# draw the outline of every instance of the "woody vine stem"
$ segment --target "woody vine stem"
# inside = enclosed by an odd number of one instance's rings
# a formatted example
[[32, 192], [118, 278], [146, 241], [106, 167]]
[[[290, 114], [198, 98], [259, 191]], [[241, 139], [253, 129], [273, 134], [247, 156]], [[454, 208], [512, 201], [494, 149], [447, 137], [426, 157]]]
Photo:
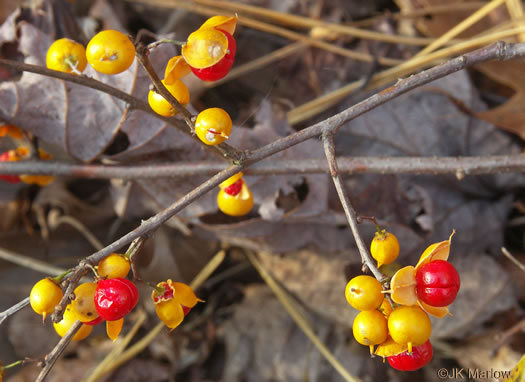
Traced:
[[[94, 266], [102, 259], [137, 239], [148, 236], [161, 225], [204, 194], [218, 186], [222, 182], [239, 171], [249, 167], [279, 152], [312, 138], [322, 136], [329, 169], [343, 206], [363, 261], [377, 278], [382, 282], [383, 276], [374, 266], [357, 228], [356, 214], [351, 205], [341, 180], [334, 149], [333, 136], [341, 126], [363, 114], [415, 88], [475, 64], [491, 60], [507, 60], [525, 57], [525, 43], [511, 44], [503, 42], [498, 42], [487, 47], [468, 53], [437, 66], [401, 80], [392, 86], [337, 114], [323, 121], [252, 151], [243, 152], [225, 145], [218, 155], [229, 157], [231, 164], [162, 211], [143, 222], [140, 226], [99, 251], [81, 261], [65, 279], [68, 284], [64, 297], [53, 315], [53, 321], [60, 321], [65, 307], [71, 298], [73, 289], [90, 266]], [[0, 64], [23, 70], [69, 81], [101, 91], [126, 101], [131, 108], [136, 108], [148, 113], [153, 113], [147, 104], [128, 94], [95, 80], [86, 77], [57, 72], [38, 66], [0, 59]], [[81, 166], [76, 168], [58, 165], [55, 170], [59, 168], [66, 173], [88, 176], [93, 175], [92, 168]], [[27, 169], [19, 163], [5, 163], [0, 166], [1, 171], [24, 174]], [[188, 134], [193, 133], [179, 119], [159, 117], [169, 124]], [[507, 166], [506, 170], [523, 171], [525, 163], [516, 157], [512, 163]], [[65, 336], [49, 355], [59, 354], [68, 341]], [[436, 165], [434, 170], [440, 173], [441, 158], [427, 158]], [[41, 164], [38, 171], [45, 170], [52, 172], [54, 168]], [[0, 119], [9, 122], [9, 117], [1, 110]], [[291, 169], [280, 170], [284, 173], [292, 173]], [[188, 116], [185, 124], [192, 123]], [[433, 171], [431, 162], [428, 171]], [[99, 174], [105, 170], [100, 166]], [[205, 148], [217, 153], [215, 149]], [[144, 69], [149, 73], [147, 64]], [[49, 372], [46, 367], [42, 372]]]

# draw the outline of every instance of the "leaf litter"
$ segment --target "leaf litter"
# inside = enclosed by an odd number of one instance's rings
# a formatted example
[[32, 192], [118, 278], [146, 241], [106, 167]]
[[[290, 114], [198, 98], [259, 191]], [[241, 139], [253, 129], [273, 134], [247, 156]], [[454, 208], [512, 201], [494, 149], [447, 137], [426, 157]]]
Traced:
[[[291, 175], [287, 176], [247, 176], [246, 181], [254, 192], [256, 210], [245, 219], [229, 219], [217, 212], [214, 193], [209, 193], [180, 213], [181, 223], [193, 226], [197, 236], [220, 239], [260, 251], [261, 261], [285, 287], [316, 315], [315, 326], [333, 346], [349, 369], [358, 374], [385, 378], [386, 368], [373, 360], [379, 371], [372, 371], [365, 353], [347, 333], [355, 312], [345, 303], [342, 293], [346, 281], [345, 268], [360, 261], [348, 228], [326, 218], [342, 212], [328, 175]], [[455, 227], [458, 233], [453, 240], [451, 261], [461, 270], [463, 288], [452, 310], [456, 319], [447, 318], [434, 325], [437, 338], [463, 338], [483, 330], [481, 325], [496, 314], [507, 311], [517, 302], [507, 275], [487, 253], [495, 254], [503, 242], [504, 226], [512, 205], [513, 191], [523, 183], [523, 175], [502, 175], [482, 177], [436, 177], [355, 175], [346, 177], [347, 186], [358, 212], [376, 216], [401, 239], [403, 264], [411, 263], [427, 245], [445, 239]], [[123, 102], [91, 89], [30, 73], [24, 73], [18, 81], [0, 83], [0, 105], [19, 125], [78, 160], [150, 164], [160, 161], [179, 162], [211, 159], [190, 138], [155, 118], [140, 111], [129, 111]], [[509, 154], [519, 152], [519, 145], [492, 126], [461, 113], [445, 97], [419, 88], [351, 122], [336, 137], [337, 155], [358, 156], [413, 155], [417, 156]], [[329, 380], [336, 377], [315, 351], [307, 351], [309, 344], [267, 290], [259, 286], [246, 288], [244, 301], [235, 307], [234, 317], [224, 327], [228, 362], [223, 375], [248, 380], [302, 380], [306, 370], [312, 380]], [[202, 176], [182, 179], [137, 180], [130, 185], [113, 184], [114, 202], [121, 203], [116, 210], [122, 219], [139, 216], [167, 206], [208, 178]], [[284, 113], [276, 104], [264, 100], [257, 111], [254, 126], [236, 126], [230, 142], [239, 149], [254, 149], [295, 131], [285, 121]], [[18, 39], [19, 48], [28, 63], [42, 64], [51, 38], [27, 22], [17, 24], [12, 16], [0, 28], [0, 44]], [[86, 74], [141, 98], [146, 98], [150, 81], [135, 62], [128, 71], [113, 77], [97, 74], [89, 68]], [[453, 94], [474, 110], [485, 108], [467, 75], [459, 73], [431, 84]], [[311, 140], [278, 154], [274, 158], [324, 158], [320, 141]], [[176, 51], [165, 43], [151, 52], [152, 63], [161, 74], [164, 64]], [[104, 154], [119, 132], [124, 133], [130, 142], [125, 150], [115, 154]], [[170, 265], [169, 251], [157, 251], [148, 272]], [[361, 228], [367, 240], [372, 238], [373, 228], [365, 224]], [[156, 243], [162, 248], [169, 239], [164, 232]], [[309, 362], [301, 364], [306, 352]], [[199, 255], [189, 250], [189, 258]]]

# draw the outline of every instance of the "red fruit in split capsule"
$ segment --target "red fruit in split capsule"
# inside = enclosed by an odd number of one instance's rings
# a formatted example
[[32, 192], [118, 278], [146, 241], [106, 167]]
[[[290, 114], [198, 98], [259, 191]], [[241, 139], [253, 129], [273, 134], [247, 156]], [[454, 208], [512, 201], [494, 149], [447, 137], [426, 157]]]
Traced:
[[136, 306], [138, 299], [138, 291], [135, 285], [127, 279], [119, 278], [111, 278], [113, 279], [101, 280], [98, 283], [94, 298], [95, 300], [95, 307], [100, 316], [107, 321], [116, 321], [128, 314]]
[[222, 32], [227, 37], [228, 41], [228, 50], [225, 56], [218, 62], [213, 66], [201, 69], [198, 69], [190, 66], [191, 70], [196, 76], [202, 80], [207, 81], [215, 81], [225, 77], [233, 65], [235, 59], [236, 51], [236, 42], [231, 34], [223, 30], [216, 28], [218, 30]]
[[[0, 175], [0, 180], [15, 184], [20, 182], [21, 181], [19, 176], [17, 175]], [[0, 162], [5, 162], [9, 161], [9, 152], [5, 152], [0, 154]]]
[[416, 274], [416, 289], [418, 298], [425, 303], [431, 306], [442, 307], [450, 305], [455, 299], [460, 288], [460, 278], [458, 273], [454, 267], [448, 262], [443, 260], [435, 260], [419, 268]]
[[224, 188], [223, 189], [224, 192], [232, 196], [234, 196], [238, 194], [241, 190], [242, 189], [243, 181], [241, 178], [234, 183]]
[[433, 354], [433, 349], [431, 344], [428, 339], [424, 344], [417, 346], [412, 349], [412, 353], [408, 353], [408, 351], [392, 356], [388, 357], [388, 361], [391, 366], [395, 369], [405, 371], [413, 371], [418, 369], [424, 366], [429, 363], [432, 358]]

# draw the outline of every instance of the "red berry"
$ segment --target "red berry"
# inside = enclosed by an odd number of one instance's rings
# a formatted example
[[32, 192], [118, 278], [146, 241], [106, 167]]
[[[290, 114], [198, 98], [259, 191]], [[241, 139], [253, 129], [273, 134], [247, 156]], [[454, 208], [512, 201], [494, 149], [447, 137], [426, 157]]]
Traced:
[[[18, 183], [21, 181], [19, 176], [17, 175], [0, 175], [0, 179], [13, 184]], [[0, 154], [0, 162], [4, 162], [9, 161], [9, 152], [5, 152]]]
[[243, 181], [244, 180], [240, 179], [239, 180], [232, 184], [224, 188], [223, 189], [224, 192], [232, 196], [234, 196], [238, 194], [241, 190], [242, 189]]
[[429, 363], [432, 358], [433, 352], [432, 345], [428, 339], [424, 344], [417, 346], [413, 348], [412, 353], [408, 353], [408, 351], [392, 356], [388, 357], [388, 361], [391, 366], [395, 369], [405, 371], [413, 371], [418, 369], [424, 366]]
[[119, 278], [114, 278], [110, 279], [99, 281], [97, 287], [94, 298], [96, 310], [102, 318], [108, 321], [116, 321], [128, 314], [135, 306], [138, 300], [138, 291], [135, 285], [127, 279]]
[[228, 73], [234, 62], [235, 57], [236, 53], [236, 42], [231, 34], [223, 30], [216, 28], [218, 30], [222, 32], [227, 37], [228, 41], [228, 50], [225, 56], [218, 62], [214, 65], [206, 68], [200, 69], [195, 68], [190, 66], [193, 73], [199, 78], [205, 81], [215, 81], [220, 79], [224, 77]]
[[184, 316], [186, 316], [191, 310], [192, 309], [183, 305], [181, 305], [183, 310]]
[[18, 183], [21, 181], [19, 177], [20, 176], [14, 175], [0, 175], [0, 180], [1, 180], [14, 184]]
[[435, 260], [419, 268], [416, 274], [416, 286], [418, 299], [431, 306], [438, 307], [442, 307], [450, 305], [454, 300], [460, 288], [460, 280], [459, 275], [455, 268], [448, 262], [443, 260]]

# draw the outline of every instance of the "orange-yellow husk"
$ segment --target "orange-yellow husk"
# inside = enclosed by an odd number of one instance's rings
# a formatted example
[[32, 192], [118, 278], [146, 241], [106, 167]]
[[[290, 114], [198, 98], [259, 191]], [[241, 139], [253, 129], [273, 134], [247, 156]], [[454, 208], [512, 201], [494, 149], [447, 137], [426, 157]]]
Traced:
[[172, 331], [181, 324], [184, 318], [184, 314], [183, 310], [182, 305], [173, 299], [165, 301], [161, 301], [155, 304], [156, 313], [160, 320]]
[[416, 274], [416, 269], [412, 266], [407, 266], [402, 268], [395, 273], [390, 283], [391, 289], [391, 297], [394, 302], [402, 305], [411, 306], [417, 303], [416, 280], [415, 276]]
[[188, 64], [181, 55], [170, 58], [165, 70], [165, 76], [164, 80], [165, 84], [170, 85], [174, 84], [176, 80], [183, 78], [191, 72], [190, 66]]
[[200, 29], [190, 34], [186, 44], [182, 46], [181, 53], [188, 64], [192, 67], [198, 69], [202, 69], [210, 67], [216, 64], [224, 58], [228, 51], [228, 39], [222, 31], [215, 29]]
[[243, 174], [242, 172], [239, 172], [222, 182], [219, 186], [222, 189], [226, 188], [238, 181], [238, 180], [242, 178]]
[[232, 35], [234, 34], [238, 18], [237, 16], [226, 16], [218, 15], [212, 17], [208, 19], [203, 23], [199, 29], [213, 28], [217, 28], [226, 31]]
[[114, 321], [106, 321], [106, 329], [108, 337], [113, 341], [115, 341], [118, 337], [121, 331], [123, 326], [124, 318]]
[[402, 353], [408, 349], [408, 345], [401, 345], [397, 343], [389, 336], [386, 341], [378, 345], [374, 354], [380, 356], [384, 358]]
[[451, 315], [448, 309], [448, 307], [434, 307], [427, 304], [420, 300], [418, 300], [418, 303], [421, 308], [427, 313], [432, 315], [438, 318], [442, 318], [446, 316], [447, 315]]
[[158, 295], [156, 290], [153, 290], [152, 294], [152, 298], [155, 304], [165, 301], [175, 300], [178, 304], [183, 305], [189, 308], [193, 308], [198, 302], [203, 302], [203, 300], [197, 298], [191, 287], [183, 283], [177, 282], [173, 282], [170, 278], [164, 282], [157, 283], [157, 287], [167, 288], [171, 289], [173, 293], [173, 297], [166, 298]]
[[452, 231], [452, 232], [448, 240], [433, 244], [426, 248], [415, 267], [416, 271], [422, 266], [427, 264], [432, 261], [438, 260], [442, 260], [446, 261], [449, 257], [451, 240], [456, 231]]
[[21, 129], [16, 126], [10, 125], [4, 125], [0, 126], [0, 137], [3, 137], [7, 135], [15, 139], [21, 139], [25, 136], [24, 135]]

